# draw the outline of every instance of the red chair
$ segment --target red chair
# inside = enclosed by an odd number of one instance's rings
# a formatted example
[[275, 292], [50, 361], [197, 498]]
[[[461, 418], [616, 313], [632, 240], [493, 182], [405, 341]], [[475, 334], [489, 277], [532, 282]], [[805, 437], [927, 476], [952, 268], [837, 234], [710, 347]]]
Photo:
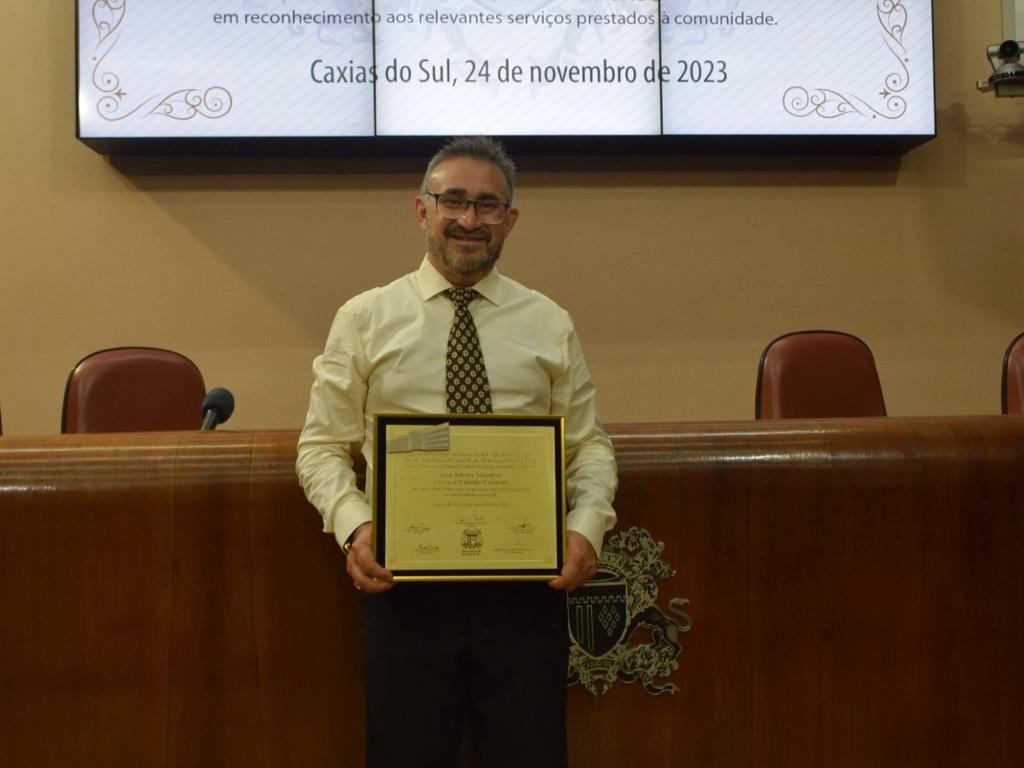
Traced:
[[852, 335], [836, 331], [812, 330], [787, 334], [774, 339], [763, 351], [759, 364], [755, 400], [755, 419], [858, 417], [885, 416], [886, 412], [881, 386], [874, 359], [869, 347], [860, 339]]
[[1021, 333], [1012, 340], [1008, 346], [1004, 358], [1002, 377], [1002, 414], [1024, 414], [1024, 333]]
[[187, 357], [169, 350], [146, 347], [123, 347], [103, 350], [90, 354], [77, 363], [67, 379], [62, 410], [61, 433], [162, 431], [199, 429], [202, 422], [201, 404], [205, 395], [205, 384], [199, 368]]

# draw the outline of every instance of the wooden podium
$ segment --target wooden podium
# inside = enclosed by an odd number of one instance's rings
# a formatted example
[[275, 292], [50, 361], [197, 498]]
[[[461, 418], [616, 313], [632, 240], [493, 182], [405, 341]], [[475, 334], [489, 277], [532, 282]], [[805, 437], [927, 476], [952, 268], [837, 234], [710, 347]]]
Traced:
[[[685, 634], [672, 678], [679, 692], [654, 697], [638, 685], [618, 681], [602, 696], [570, 688], [570, 753], [573, 766], [732, 766], [1014, 767], [1024, 761], [1024, 417], [959, 418], [611, 425], [620, 468], [619, 529], [637, 526], [665, 545], [661, 556], [676, 572], [658, 583], [658, 604], [684, 597], [694, 626]], [[362, 764], [364, 724], [355, 600], [339, 550], [296, 484], [294, 432], [216, 432], [0, 438], [0, 761], [10, 766], [337, 766]]]

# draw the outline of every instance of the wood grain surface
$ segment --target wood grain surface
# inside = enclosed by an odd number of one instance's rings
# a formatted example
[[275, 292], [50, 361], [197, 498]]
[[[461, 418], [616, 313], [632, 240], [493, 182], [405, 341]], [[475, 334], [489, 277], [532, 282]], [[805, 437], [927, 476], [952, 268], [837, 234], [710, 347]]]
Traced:
[[[682, 637], [674, 694], [652, 696], [637, 685], [618, 683], [602, 696], [570, 688], [570, 750], [573, 766], [889, 766], [1014, 768], [1024, 763], [1024, 468], [1024, 417], [950, 418], [610, 425], [620, 467], [619, 529], [638, 526], [665, 544], [663, 558], [677, 573], [658, 584], [662, 611], [670, 598], [687, 598], [694, 628]], [[363, 764], [364, 729], [356, 602], [339, 550], [296, 484], [294, 432], [215, 432], [0, 438], [0, 764], [14, 766], [339, 766]]]

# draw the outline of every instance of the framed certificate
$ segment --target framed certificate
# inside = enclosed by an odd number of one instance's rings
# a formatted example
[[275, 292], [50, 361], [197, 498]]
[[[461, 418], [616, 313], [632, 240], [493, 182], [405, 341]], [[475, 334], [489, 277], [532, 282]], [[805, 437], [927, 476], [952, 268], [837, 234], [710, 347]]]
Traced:
[[375, 414], [374, 539], [377, 561], [392, 572], [396, 580], [506, 580], [551, 579], [559, 574], [563, 565], [565, 540], [564, 421], [559, 417], [478, 415], [435, 415]]

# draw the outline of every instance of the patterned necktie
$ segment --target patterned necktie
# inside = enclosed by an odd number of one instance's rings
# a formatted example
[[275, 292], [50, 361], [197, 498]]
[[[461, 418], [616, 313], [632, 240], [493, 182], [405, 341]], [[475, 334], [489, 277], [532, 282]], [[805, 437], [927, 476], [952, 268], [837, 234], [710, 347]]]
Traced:
[[475, 324], [467, 306], [479, 295], [475, 289], [455, 287], [444, 291], [455, 307], [454, 318], [448, 339], [446, 361], [446, 388], [447, 410], [451, 413], [491, 413], [492, 409], [489, 383]]

